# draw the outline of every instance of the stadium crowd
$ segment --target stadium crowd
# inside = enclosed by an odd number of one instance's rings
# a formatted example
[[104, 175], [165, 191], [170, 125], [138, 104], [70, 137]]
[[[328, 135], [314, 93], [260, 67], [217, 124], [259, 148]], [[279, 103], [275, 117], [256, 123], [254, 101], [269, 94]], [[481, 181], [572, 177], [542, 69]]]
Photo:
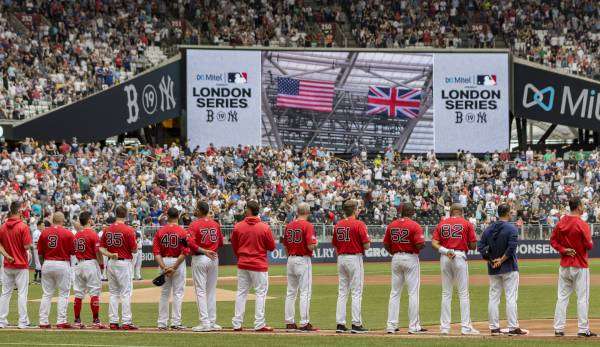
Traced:
[[351, 34], [360, 47], [398, 47], [417, 46], [494, 48], [496, 40], [504, 40], [519, 56], [570, 72], [595, 77], [600, 72], [600, 7], [592, 0], [506, 0], [493, 2], [488, 0], [459, 0], [424, 2], [413, 0], [363, 0], [359, 1], [333, 0], [324, 2], [317, 8], [298, 0], [276, 1], [272, 0], [235, 2], [227, 0], [183, 1], [6, 1], [0, 2], [0, 118], [23, 119], [77, 100], [89, 94], [122, 82], [175, 53], [175, 44], [194, 44], [286, 46], [306, 47], [335, 45], [335, 33], [349, 25]]
[[189, 215], [199, 199], [210, 202], [214, 217], [225, 225], [230, 225], [242, 217], [246, 200], [257, 199], [263, 207], [260, 218], [275, 225], [290, 221], [295, 215], [295, 207], [300, 202], [307, 202], [311, 208], [311, 220], [316, 223], [331, 224], [340, 219], [342, 203], [351, 197], [362, 202], [360, 217], [369, 225], [384, 225], [398, 216], [398, 206], [408, 200], [416, 206], [418, 220], [425, 225], [432, 225], [449, 212], [451, 203], [459, 203], [466, 207], [468, 216], [475, 225], [483, 227], [496, 218], [496, 207], [502, 202], [510, 203], [519, 212], [514, 221], [553, 226], [565, 212], [566, 200], [573, 195], [584, 197], [587, 222], [600, 221], [600, 152], [596, 151], [586, 156], [578, 152], [577, 160], [565, 161], [552, 152], [538, 154], [528, 151], [512, 159], [508, 153], [493, 153], [481, 159], [463, 152], [456, 161], [440, 161], [432, 154], [425, 156], [401, 155], [391, 150], [370, 159], [364, 150], [347, 161], [319, 148], [311, 148], [299, 154], [288, 148], [283, 149], [242, 147], [217, 149], [210, 147], [204, 152], [176, 146], [127, 148], [120, 146], [81, 145], [73, 143], [39, 145], [27, 139], [15, 150], [2, 149], [0, 163], [0, 211], [6, 212], [12, 200], [21, 199], [24, 203], [26, 217], [46, 218], [56, 211], [63, 211], [69, 221], [75, 221], [82, 210], [91, 211], [97, 223], [103, 223], [113, 212], [116, 205], [123, 204], [129, 209], [129, 220], [136, 225], [157, 225], [164, 223], [166, 210], [172, 206]]

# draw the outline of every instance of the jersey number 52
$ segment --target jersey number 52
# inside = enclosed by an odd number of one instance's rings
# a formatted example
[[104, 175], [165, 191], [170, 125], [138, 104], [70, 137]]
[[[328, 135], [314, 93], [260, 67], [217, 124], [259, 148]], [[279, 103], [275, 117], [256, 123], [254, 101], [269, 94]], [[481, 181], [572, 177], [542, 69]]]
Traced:
[[409, 234], [409, 230], [407, 229], [392, 229], [390, 233], [391, 235], [391, 241], [394, 243], [409, 243], [409, 237], [408, 239]]

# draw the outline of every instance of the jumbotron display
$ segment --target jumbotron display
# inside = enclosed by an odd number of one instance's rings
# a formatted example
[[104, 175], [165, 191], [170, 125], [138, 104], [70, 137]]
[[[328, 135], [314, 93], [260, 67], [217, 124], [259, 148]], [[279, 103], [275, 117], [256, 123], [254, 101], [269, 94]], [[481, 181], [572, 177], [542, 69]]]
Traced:
[[[507, 150], [509, 138], [509, 90], [508, 55], [504, 53], [441, 53], [376, 51], [263, 50], [243, 49], [187, 49], [186, 54], [187, 106], [187, 133], [192, 147], [251, 145], [271, 144], [302, 145], [319, 145], [332, 148], [350, 148], [352, 144], [340, 147], [340, 143], [373, 139], [379, 140], [373, 147], [380, 150], [392, 146], [404, 152], [423, 152], [452, 153], [461, 150], [479, 153]], [[359, 124], [359, 130], [352, 128], [352, 124]]]

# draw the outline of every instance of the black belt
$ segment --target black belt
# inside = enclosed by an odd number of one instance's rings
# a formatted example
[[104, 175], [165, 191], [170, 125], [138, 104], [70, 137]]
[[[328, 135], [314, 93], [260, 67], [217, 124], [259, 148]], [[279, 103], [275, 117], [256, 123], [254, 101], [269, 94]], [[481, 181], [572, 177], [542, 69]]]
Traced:
[[85, 258], [83, 259], [78, 260], [81, 261], [85, 261], [92, 260], [96, 260], [96, 258]]
[[129, 259], [121, 258], [117, 258], [116, 260], [122, 261], [127, 260]]
[[364, 253], [340, 253], [342, 254], [338, 254], [341, 255], [361, 255]]
[[295, 256], [300, 257], [309, 256], [307, 255], [301, 254], [303, 255], [299, 254], [291, 254], [288, 256]]
[[416, 253], [410, 252], [398, 251], [394, 253], [391, 255], [399, 254], [397, 253], [412, 254], [418, 254]]

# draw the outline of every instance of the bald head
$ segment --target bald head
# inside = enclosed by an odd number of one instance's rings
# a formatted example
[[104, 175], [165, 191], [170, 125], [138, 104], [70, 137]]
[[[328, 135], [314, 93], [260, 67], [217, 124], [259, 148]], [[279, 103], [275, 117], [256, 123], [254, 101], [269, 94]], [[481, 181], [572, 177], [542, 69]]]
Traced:
[[297, 211], [298, 217], [307, 217], [310, 213], [310, 205], [307, 203], [303, 202], [303, 203], [298, 204]]
[[450, 215], [454, 217], [462, 217], [463, 215], [463, 208], [461, 204], [455, 203], [451, 205], [450, 210]]
[[65, 219], [65, 217], [63, 213], [61, 212], [55, 212], [52, 217], [52, 223], [55, 225], [60, 225], [60, 226], [64, 225]]

